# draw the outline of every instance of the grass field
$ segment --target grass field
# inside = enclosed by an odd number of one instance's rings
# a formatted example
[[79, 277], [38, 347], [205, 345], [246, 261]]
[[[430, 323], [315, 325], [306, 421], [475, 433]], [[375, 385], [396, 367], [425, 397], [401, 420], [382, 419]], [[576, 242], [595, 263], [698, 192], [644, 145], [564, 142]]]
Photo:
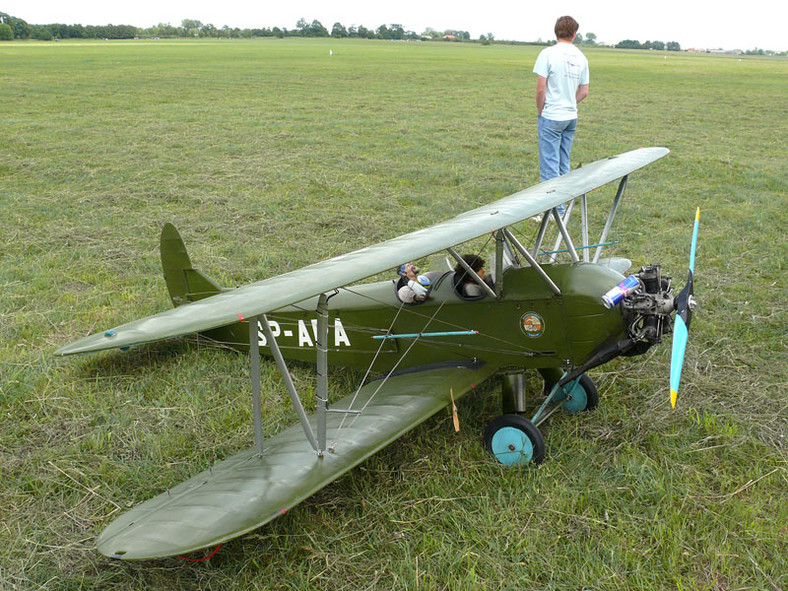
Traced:
[[[210, 562], [195, 564], [173, 559], [136, 564], [110, 562], [95, 551], [95, 537], [118, 514], [252, 442], [247, 361], [234, 353], [182, 340], [83, 358], [55, 359], [54, 349], [83, 335], [170, 307], [158, 260], [158, 234], [164, 221], [180, 227], [196, 265], [229, 286], [277, 274], [436, 222], [538, 182], [533, 63], [538, 47], [285, 40], [219, 42], [9, 43], [0, 45], [0, 288], [0, 589], [349, 589], [788, 590], [788, 427], [786, 331], [788, 60], [588, 49], [592, 92], [582, 108], [572, 161], [577, 165], [645, 145], [667, 146], [672, 154], [633, 176], [615, 229], [616, 253], [639, 264], [658, 261], [683, 285], [695, 206], [703, 212], [695, 274], [698, 300], [677, 411], [668, 403], [669, 346], [591, 372], [600, 389], [600, 408], [581, 417], [555, 416], [544, 429], [549, 457], [539, 469], [504, 470], [483, 453], [480, 433], [500, 409], [495, 385], [460, 404], [461, 433], [454, 435], [449, 417], [439, 415], [275, 522], [224, 546]], [[264, 361], [267, 432], [293, 419], [273, 364]], [[294, 368], [299, 387], [311, 388], [310, 368]], [[609, 206], [610, 192], [596, 198], [599, 214]], [[339, 372], [340, 387], [357, 376]]]

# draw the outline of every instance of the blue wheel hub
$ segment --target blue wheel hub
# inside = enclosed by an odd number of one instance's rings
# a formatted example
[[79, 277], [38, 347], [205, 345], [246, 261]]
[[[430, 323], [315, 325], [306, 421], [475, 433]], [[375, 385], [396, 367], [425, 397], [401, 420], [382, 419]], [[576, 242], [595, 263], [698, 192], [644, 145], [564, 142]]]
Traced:
[[494, 434], [491, 441], [491, 448], [493, 454], [499, 462], [507, 466], [524, 465], [528, 464], [531, 460], [533, 456], [533, 444], [527, 434], [520, 429], [513, 427], [503, 427]]
[[564, 388], [565, 396], [567, 399], [562, 406], [563, 410], [568, 414], [576, 414], [585, 410], [588, 405], [588, 398], [585, 390], [578, 380], [573, 383], [572, 388], [566, 387]]

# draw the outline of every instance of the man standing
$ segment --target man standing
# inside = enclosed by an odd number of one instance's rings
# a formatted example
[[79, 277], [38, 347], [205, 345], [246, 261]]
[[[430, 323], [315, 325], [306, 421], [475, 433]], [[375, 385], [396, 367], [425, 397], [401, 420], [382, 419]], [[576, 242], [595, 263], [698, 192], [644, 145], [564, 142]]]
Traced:
[[[577, 124], [577, 103], [581, 102], [588, 94], [589, 84], [589, 72], [587, 60], [581, 51], [574, 46], [573, 42], [579, 27], [577, 21], [570, 16], [563, 16], [557, 19], [555, 26], [556, 44], [542, 50], [537, 59], [533, 70], [538, 76], [536, 98], [538, 118], [539, 155], [541, 180], [545, 181], [566, 173], [570, 168], [570, 151]], [[564, 214], [564, 205], [558, 206], [559, 214]]]

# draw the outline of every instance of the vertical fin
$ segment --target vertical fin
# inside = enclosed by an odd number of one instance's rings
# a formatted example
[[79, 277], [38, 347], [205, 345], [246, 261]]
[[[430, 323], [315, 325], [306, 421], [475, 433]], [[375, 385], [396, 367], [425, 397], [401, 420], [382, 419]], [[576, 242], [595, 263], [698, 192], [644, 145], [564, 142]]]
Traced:
[[198, 270], [193, 268], [183, 240], [174, 225], [167, 223], [162, 230], [160, 242], [161, 259], [163, 272], [171, 299], [175, 307], [217, 294], [223, 290], [217, 283]]

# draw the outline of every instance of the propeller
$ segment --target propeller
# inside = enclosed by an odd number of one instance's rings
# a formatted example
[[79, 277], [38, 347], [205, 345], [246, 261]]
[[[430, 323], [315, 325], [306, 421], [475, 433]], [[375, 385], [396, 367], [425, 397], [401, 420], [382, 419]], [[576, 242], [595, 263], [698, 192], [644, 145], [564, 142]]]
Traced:
[[688, 331], [692, 317], [692, 312], [696, 306], [696, 302], [693, 296], [694, 290], [693, 276], [700, 214], [700, 209], [697, 207], [692, 238], [690, 256], [688, 280], [686, 284], [675, 300], [676, 315], [674, 326], [670, 375], [670, 386], [671, 406], [675, 409], [678, 393], [680, 379], [688, 338]]

